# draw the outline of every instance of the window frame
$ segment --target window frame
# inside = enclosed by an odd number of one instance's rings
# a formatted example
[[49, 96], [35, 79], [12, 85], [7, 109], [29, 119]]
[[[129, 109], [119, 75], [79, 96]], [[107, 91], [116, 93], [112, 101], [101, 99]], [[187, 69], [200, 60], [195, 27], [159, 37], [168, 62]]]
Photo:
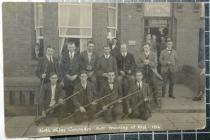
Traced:
[[[117, 3], [113, 3], [117, 5], [113, 6], [109, 5], [112, 3], [108, 3], [107, 9], [107, 34], [109, 29], [114, 30], [112, 29], [116, 30], [114, 32], [114, 36], [112, 36], [112, 38], [116, 38], [117, 28], [118, 22], [117, 18], [118, 20], [118, 4]], [[115, 24], [117, 25], [113, 26], [110, 26], [108, 25], [109, 23], [109, 9], [114, 10], [115, 10]]]
[[44, 39], [43, 35], [39, 35], [39, 33], [37, 32], [41, 32], [42, 29], [43, 31], [43, 25], [39, 26], [37, 25], [37, 21], [39, 17], [38, 18], [37, 12], [37, 8], [38, 8], [42, 7], [42, 12], [43, 14], [43, 3], [34, 3], [34, 23], [35, 27], [36, 41], [41, 40], [39, 39]]
[[[92, 2], [91, 4], [89, 3], [83, 3], [85, 4], [77, 3], [58, 3], [58, 26], [59, 38], [80, 38], [85, 39], [92, 38], [93, 26], [93, 11], [92, 7], [93, 9]], [[80, 27], [82, 26], [78, 27], [80, 26], [61, 26], [60, 23], [60, 9], [61, 5], [66, 5], [64, 6], [70, 5], [70, 6], [74, 5], [72, 6], [76, 5], [79, 6], [77, 5], [82, 6], [87, 6], [89, 7], [90, 5], [91, 13], [91, 26], [86, 26]], [[60, 30], [62, 29], [60, 28], [78, 29], [90, 29], [91, 31], [90, 33], [92, 34], [89, 36], [73, 35], [62, 35]]]

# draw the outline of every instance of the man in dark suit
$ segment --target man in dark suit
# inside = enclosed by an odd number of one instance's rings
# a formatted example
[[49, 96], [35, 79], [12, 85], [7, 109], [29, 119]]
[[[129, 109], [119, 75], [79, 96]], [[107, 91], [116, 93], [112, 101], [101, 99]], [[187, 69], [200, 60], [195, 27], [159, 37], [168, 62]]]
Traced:
[[[62, 81], [64, 85], [64, 89], [66, 93], [66, 96], [68, 96], [72, 95], [74, 87], [79, 80], [78, 75], [80, 72], [80, 58], [79, 53], [76, 52], [76, 47], [74, 42], [69, 42], [67, 45], [68, 53], [66, 53], [66, 55], [62, 57], [61, 64], [61, 68], [63, 79]], [[68, 104], [69, 104], [67, 108], [66, 109], [71, 112], [73, 111], [72, 104], [73, 103], [69, 101]]]
[[121, 102], [123, 102], [120, 100], [115, 104], [111, 106], [107, 107], [106, 105], [113, 101], [117, 100], [118, 98], [122, 96], [122, 89], [115, 77], [115, 73], [113, 72], [109, 72], [108, 75], [108, 79], [105, 84], [101, 88], [100, 97], [103, 97], [109, 94], [110, 94], [109, 98], [106, 98], [101, 104], [102, 108], [104, 111], [102, 116], [105, 121], [105, 122], [110, 123], [113, 121], [121, 118], [123, 114], [123, 110]]
[[167, 43], [167, 48], [165, 49], [161, 52], [159, 60], [161, 65], [161, 71], [163, 78], [162, 94], [163, 98], [165, 96], [165, 92], [166, 88], [167, 80], [169, 80], [169, 97], [175, 99], [175, 96], [173, 94], [173, 90], [175, 82], [175, 74], [177, 67], [177, 54], [175, 50], [173, 48], [172, 50], [173, 42], [170, 40], [168, 40]]
[[[73, 103], [75, 107], [75, 111], [78, 110], [79, 110], [76, 114], [74, 118], [74, 122], [76, 123], [80, 123], [85, 120], [89, 120], [93, 119], [93, 116], [96, 110], [96, 104], [98, 104], [94, 102], [95, 97], [93, 96], [96, 94], [96, 90], [95, 85], [91, 82], [87, 80], [88, 78], [88, 76], [86, 72], [84, 71], [82, 71], [80, 75], [80, 82], [75, 86], [74, 91], [74, 92], [78, 92], [79, 90], [79, 94], [78, 94], [72, 98]], [[91, 104], [87, 107], [85, 107], [85, 105], [89, 105], [87, 104]]]
[[44, 111], [53, 106], [57, 103], [59, 103], [63, 104], [63, 99], [65, 95], [65, 92], [63, 91], [63, 87], [59, 84], [58, 79], [58, 77], [56, 73], [51, 73], [50, 76], [50, 82], [46, 84], [43, 86], [41, 94], [39, 99], [40, 103], [40, 108], [43, 116], [45, 116], [47, 115], [47, 117], [44, 122], [44, 123], [48, 124], [52, 122], [52, 118], [55, 117], [57, 117], [59, 121], [64, 114], [63, 106], [57, 108], [53, 111], [49, 113], [51, 114], [45, 114], [47, 113]]
[[96, 66], [96, 62], [98, 58], [98, 57], [94, 50], [95, 48], [95, 44], [91, 41], [90, 40], [87, 44], [87, 50], [83, 52], [80, 54], [81, 58], [81, 69], [87, 71], [88, 77], [89, 80], [95, 84], [96, 84], [96, 78], [95, 74]]
[[[133, 55], [127, 51], [127, 48], [126, 44], [122, 44], [120, 50], [120, 52], [116, 57], [117, 62], [118, 76], [119, 74], [118, 79], [119, 80], [121, 87], [122, 85], [122, 90], [123, 96], [127, 95], [128, 91], [129, 90], [131, 81], [135, 80], [134, 79], [134, 77], [136, 66], [135, 60]], [[123, 104], [124, 108], [124, 112], [127, 113], [127, 109], [124, 103]]]
[[111, 41], [111, 43], [109, 43], [109, 48], [110, 46], [112, 56], [115, 57], [120, 53], [120, 47], [118, 45], [117, 39], [115, 38], [114, 37]]
[[136, 73], [135, 80], [132, 82], [130, 90], [129, 89], [129, 94], [131, 94], [137, 91], [138, 93], [134, 95], [130, 98], [127, 101], [129, 110], [128, 110], [130, 115], [129, 116], [133, 118], [139, 118], [143, 120], [147, 120], [150, 116], [151, 118], [151, 110], [149, 101], [150, 99], [150, 93], [151, 95], [150, 89], [147, 83], [143, 82], [143, 75], [141, 71], [137, 71]]
[[143, 70], [142, 71], [144, 78], [145, 82], [149, 84], [149, 85], [152, 89], [153, 97], [154, 104], [157, 104], [153, 107], [160, 107], [161, 105], [160, 97], [158, 91], [158, 89], [156, 81], [157, 77], [156, 79], [157, 74], [159, 77], [159, 73], [157, 73], [157, 57], [155, 53], [151, 51], [151, 46], [149, 44], [145, 44], [143, 49], [144, 49], [143, 53], [140, 56], [140, 61], [139, 68]]
[[104, 52], [103, 56], [102, 56], [98, 59], [96, 68], [97, 78], [99, 82], [99, 90], [101, 87], [107, 79], [108, 77], [108, 72], [112, 71], [116, 74], [115, 75], [117, 74], [117, 65], [116, 60], [110, 53], [111, 50], [110, 50], [109, 46], [104, 46]]
[[48, 46], [46, 50], [46, 55], [42, 58], [39, 60], [38, 68], [37, 66], [36, 74], [40, 79], [41, 81], [44, 80], [43, 82], [45, 83], [49, 83], [50, 82], [49, 78], [50, 73], [51, 73], [55, 72], [54, 73], [58, 74], [59, 77], [60, 75], [59, 66], [57, 58], [54, 57], [54, 48], [53, 48], [50, 46]]

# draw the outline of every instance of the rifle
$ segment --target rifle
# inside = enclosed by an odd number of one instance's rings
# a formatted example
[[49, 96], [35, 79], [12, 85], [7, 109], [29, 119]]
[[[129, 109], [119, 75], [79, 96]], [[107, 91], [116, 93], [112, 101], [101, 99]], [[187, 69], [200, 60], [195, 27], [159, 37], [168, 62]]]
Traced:
[[[128, 95], [122, 97], [109, 103], [110, 104], [104, 105], [107, 107], [111, 106], [115, 104], [120, 100], [123, 100], [134, 95], [138, 93], [138, 90], [137, 90], [132, 93]], [[99, 116], [99, 115], [105, 111], [106, 110], [102, 110], [98, 112], [95, 114], [95, 117]]]
[[141, 100], [133, 109], [131, 113], [128, 113], [122, 116], [122, 119], [124, 119], [128, 116], [134, 111], [137, 109], [139, 109], [137, 108], [145, 102], [147, 101]]
[[[38, 98], [37, 100], [39, 100], [40, 98], [40, 97], [42, 90], [44, 84], [45, 78], [41, 78], [42, 80], [41, 79], [41, 84], [39, 93]], [[37, 101], [36, 110], [36, 120], [38, 118], [39, 112], [39, 102]], [[48, 63], [46, 63], [44, 71], [45, 75], [47, 70], [48, 64]], [[40, 61], [41, 61], [41, 60], [40, 59]]]
[[[97, 99], [90, 103], [85, 105], [84, 108], [86, 108], [91, 105], [92, 105], [93, 102], [98, 102], [110, 96], [112, 94], [107, 94], [109, 95], [106, 95], [101, 98]], [[79, 111], [81, 110], [79, 109], [78, 108], [75, 112], [66, 117], [67, 118], [62, 119], [62, 121], [64, 121], [72, 117]]]
[[[56, 103], [56, 104], [49, 108], [45, 111], [46, 113], [47, 114], [51, 112], [53, 110], [63, 104], [61, 103]], [[37, 117], [35, 120], [35, 123], [38, 124], [48, 116], [39, 116], [41, 117]], [[67, 97], [63, 100], [64, 103], [70, 99], [74, 96], [78, 94], [78, 92], [79, 94], [81, 90], [78, 91], [71, 95]]]

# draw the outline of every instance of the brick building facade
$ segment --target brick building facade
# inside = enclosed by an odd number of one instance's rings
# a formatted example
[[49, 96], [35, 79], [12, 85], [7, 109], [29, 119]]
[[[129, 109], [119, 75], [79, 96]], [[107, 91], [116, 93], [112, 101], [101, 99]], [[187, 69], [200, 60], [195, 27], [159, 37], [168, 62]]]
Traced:
[[[33, 112], [36, 93], [39, 92], [39, 81], [35, 74], [36, 67], [38, 63], [35, 58], [35, 45], [36, 43], [43, 47], [39, 53], [43, 55], [46, 46], [50, 45], [55, 48], [57, 57], [61, 56], [62, 48], [70, 39], [76, 41], [77, 48], [81, 51], [85, 50], [86, 44], [88, 40], [94, 40], [96, 47], [96, 51], [100, 54], [104, 53], [102, 52], [103, 46], [107, 44], [107, 38], [112, 37], [116, 37], [120, 43], [128, 43], [129, 51], [133, 53], [137, 60], [139, 54], [145, 41], [145, 37], [147, 33], [156, 33], [159, 28], [166, 28], [168, 32], [167, 36], [172, 38], [176, 49], [178, 53], [179, 65], [191, 65], [195, 67], [198, 67], [199, 49], [202, 45], [203, 21], [201, 14], [202, 5], [192, 3], [180, 4], [133, 4], [108, 4], [104, 3], [90, 4], [81, 4], [49, 3], [45, 4], [41, 3], [3, 3], [3, 38], [5, 94], [6, 114], [24, 114], [24, 109], [26, 114], [30, 112], [25, 105], [32, 105], [32, 112]], [[23, 108], [16, 109], [16, 106], [24, 104]]]
[[[177, 50], [181, 65], [188, 64], [195, 66], [197, 66], [198, 62], [199, 36], [199, 31], [203, 29], [202, 24], [203, 21], [201, 17], [201, 6], [195, 5], [194, 3], [190, 3], [181, 5], [173, 4], [162, 5], [163, 8], [158, 15], [154, 15], [155, 9], [147, 4], [126, 4], [110, 5], [102, 3], [100, 4], [92, 4], [88, 12], [92, 14], [92, 21], [90, 29], [92, 33], [86, 38], [82, 35], [78, 35], [75, 37], [71, 37], [73, 34], [67, 34], [63, 37], [61, 31], [61, 26], [59, 22], [59, 14], [63, 15], [61, 8], [68, 8], [56, 3], [41, 4], [42, 6], [37, 10], [42, 10], [40, 17], [36, 16], [36, 4], [32, 3], [3, 3], [3, 35], [4, 57], [4, 71], [6, 77], [30, 77], [34, 75], [34, 71], [37, 63], [33, 58], [33, 54], [35, 43], [42, 41], [45, 47], [49, 45], [53, 46], [56, 50], [56, 55], [59, 57], [61, 49], [62, 40], [64, 38], [76, 38], [78, 41], [78, 47], [83, 45], [83, 49], [84, 51], [86, 41], [81, 45], [80, 39], [87, 40], [93, 39], [96, 44], [96, 49], [101, 54], [103, 46], [107, 44], [107, 36], [109, 31], [111, 32], [111, 36], [118, 38], [119, 42], [128, 44], [131, 52], [137, 56], [142, 47], [145, 38], [146, 20], [150, 21], [154, 21], [153, 25], [148, 25], [158, 28], [158, 26], [162, 26], [159, 21], [166, 21], [169, 35], [175, 41], [175, 47]], [[42, 18], [41, 29], [37, 28], [36, 27], [37, 18]], [[114, 6], [116, 12], [109, 18], [109, 8], [114, 10]], [[109, 28], [108, 20], [116, 17], [116, 21], [111, 21], [113, 25]], [[154, 12], [146, 13], [148, 7], [154, 10]], [[169, 13], [164, 13], [164, 11], [170, 9]], [[111, 11], [112, 14], [115, 11]], [[169, 8], [164, 8], [164, 6]]]

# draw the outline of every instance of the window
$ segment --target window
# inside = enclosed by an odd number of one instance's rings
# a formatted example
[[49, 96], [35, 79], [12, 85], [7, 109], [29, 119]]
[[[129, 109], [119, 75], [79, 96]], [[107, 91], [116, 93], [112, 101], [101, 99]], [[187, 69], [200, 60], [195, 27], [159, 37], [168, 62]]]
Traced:
[[86, 49], [87, 41], [92, 38], [92, 4], [86, 3], [87, 4], [65, 3], [59, 3], [58, 6], [58, 13], [59, 35], [60, 52], [61, 52], [64, 45], [67, 40], [79, 40], [79, 43], [75, 43], [78, 44], [78, 50], [80, 50], [80, 52]]
[[116, 3], [108, 3], [108, 24], [107, 29], [108, 33], [108, 37], [114, 38], [116, 37], [117, 25], [117, 11], [118, 13], [117, 8], [118, 8]]
[[44, 52], [43, 45], [43, 4], [41, 3], [35, 3], [34, 6], [34, 20], [36, 39], [36, 43], [33, 50], [33, 56], [35, 59], [43, 56], [43, 50]]

